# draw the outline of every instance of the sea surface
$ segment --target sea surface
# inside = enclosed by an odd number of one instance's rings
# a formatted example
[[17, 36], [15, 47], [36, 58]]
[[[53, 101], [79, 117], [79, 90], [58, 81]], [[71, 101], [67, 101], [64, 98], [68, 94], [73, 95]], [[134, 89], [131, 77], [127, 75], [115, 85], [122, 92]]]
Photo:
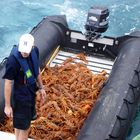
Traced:
[[[0, 3], [0, 18], [1, 16], [0, 23], [0, 62], [6, 57], [8, 56], [12, 46], [15, 44], [18, 44], [19, 37], [24, 33], [26, 33], [30, 32], [33, 27], [34, 26], [44, 17], [48, 16], [49, 15], [61, 15], [65, 14], [66, 15], [68, 24], [71, 29], [78, 30], [85, 32], [84, 27], [86, 20], [88, 11], [91, 6], [105, 6], [109, 8], [110, 12], [109, 22], [109, 26], [108, 30], [103, 34], [109, 36], [115, 36], [113, 37], [119, 36], [138, 30], [140, 30], [140, 0], [1, 0]], [[129, 133], [127, 140], [132, 140], [133, 137], [139, 133], [140, 133], [140, 108], [139, 106], [137, 114], [133, 122], [132, 126], [131, 133]]]

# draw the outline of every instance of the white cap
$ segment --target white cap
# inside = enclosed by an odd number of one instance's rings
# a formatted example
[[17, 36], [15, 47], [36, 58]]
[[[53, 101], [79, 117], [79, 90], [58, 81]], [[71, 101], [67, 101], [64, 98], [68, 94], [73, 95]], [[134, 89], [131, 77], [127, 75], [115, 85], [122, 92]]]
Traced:
[[34, 44], [34, 37], [30, 34], [24, 34], [20, 37], [18, 49], [19, 52], [30, 53]]

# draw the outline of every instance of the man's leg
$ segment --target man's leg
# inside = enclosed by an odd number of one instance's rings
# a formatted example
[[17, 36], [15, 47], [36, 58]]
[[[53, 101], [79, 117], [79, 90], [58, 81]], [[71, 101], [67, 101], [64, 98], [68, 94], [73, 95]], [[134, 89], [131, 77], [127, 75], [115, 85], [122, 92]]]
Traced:
[[31, 108], [30, 106], [24, 105], [21, 103], [22, 104], [17, 104], [16, 108], [14, 112], [13, 119], [13, 125], [15, 129], [15, 132], [16, 140], [28, 140], [28, 133], [30, 125], [31, 119], [30, 115], [31, 113]]
[[19, 135], [18, 140], [28, 140], [28, 135], [29, 129], [25, 130], [21, 130], [19, 131]]
[[16, 140], [19, 140], [19, 134], [20, 130], [15, 128], [15, 132]]

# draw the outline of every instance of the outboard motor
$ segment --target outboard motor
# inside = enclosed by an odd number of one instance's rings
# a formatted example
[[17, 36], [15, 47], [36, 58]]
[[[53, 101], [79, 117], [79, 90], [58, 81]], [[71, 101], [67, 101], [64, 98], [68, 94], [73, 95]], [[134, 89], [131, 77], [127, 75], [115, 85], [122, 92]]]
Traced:
[[108, 26], [108, 22], [109, 12], [108, 8], [104, 7], [91, 7], [88, 13], [87, 19], [85, 27], [86, 31], [85, 35], [88, 41], [91, 41], [99, 37], [100, 37], [101, 33], [105, 32], [107, 30]]

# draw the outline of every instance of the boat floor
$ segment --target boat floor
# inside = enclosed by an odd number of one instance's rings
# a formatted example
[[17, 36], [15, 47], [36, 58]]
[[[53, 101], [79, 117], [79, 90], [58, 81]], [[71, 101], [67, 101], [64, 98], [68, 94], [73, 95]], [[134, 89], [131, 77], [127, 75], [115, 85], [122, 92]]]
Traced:
[[[92, 56], [87, 56], [86, 58], [88, 62], [87, 67], [88, 68], [93, 72], [95, 73], [99, 73], [103, 70], [105, 70], [109, 75], [112, 69], [112, 67], [114, 63], [115, 62], [104, 58], [100, 58], [95, 56], [96, 57]], [[50, 67], [52, 67], [56, 65], [56, 64], [59, 65], [64, 62], [67, 58], [72, 57], [72, 58], [74, 57], [75, 59], [76, 54], [68, 52], [65, 52], [60, 50], [59, 52], [58, 50], [58, 52], [52, 61], [51, 60]], [[77, 58], [76, 57], [75, 62], [79, 62], [81, 61]]]
[[[0, 138], [4, 140], [16, 140], [15, 135], [11, 133], [0, 131]], [[28, 140], [34, 140], [32, 139], [28, 138]]]

